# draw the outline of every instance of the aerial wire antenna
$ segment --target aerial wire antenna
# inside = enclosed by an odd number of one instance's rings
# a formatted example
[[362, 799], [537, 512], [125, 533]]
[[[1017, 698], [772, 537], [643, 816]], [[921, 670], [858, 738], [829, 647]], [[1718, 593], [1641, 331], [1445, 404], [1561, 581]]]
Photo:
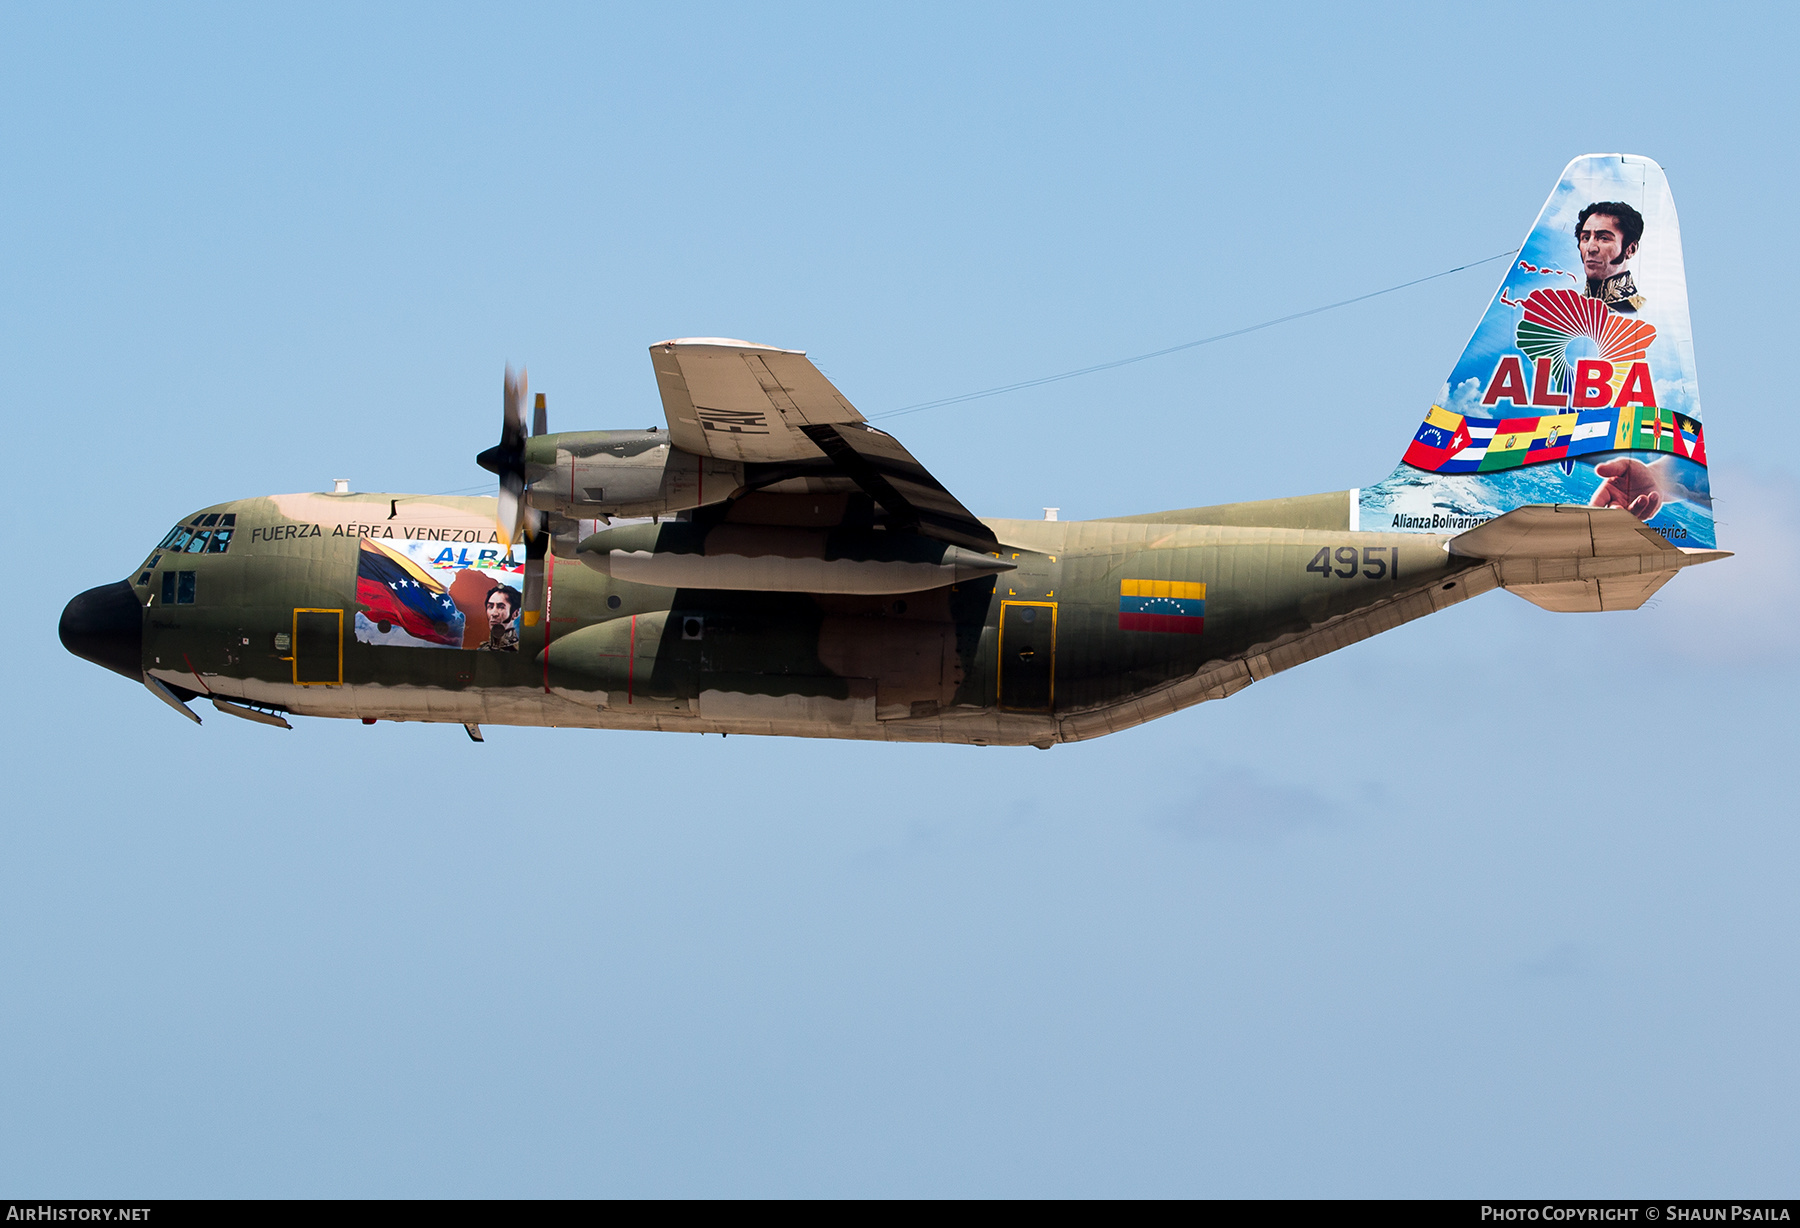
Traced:
[[1515, 248], [1498, 254], [1379, 290], [1143, 354], [1093, 365], [1061, 373], [1017, 382], [984, 390], [933, 400], [870, 415], [870, 420], [882, 420], [1050, 384], [1167, 356], [1251, 333], [1376, 298], [1515, 255], [1522, 249]]
[[[1255, 332], [1377, 298], [1516, 255], [1523, 248], [1516, 248], [1389, 287], [1143, 354], [1115, 360], [1061, 373], [920, 403], [870, 415], [869, 420], [882, 420], [1055, 383], [1171, 355]], [[451, 491], [435, 492], [440, 495], [452, 495], [484, 490], [486, 486], [478, 485]]]

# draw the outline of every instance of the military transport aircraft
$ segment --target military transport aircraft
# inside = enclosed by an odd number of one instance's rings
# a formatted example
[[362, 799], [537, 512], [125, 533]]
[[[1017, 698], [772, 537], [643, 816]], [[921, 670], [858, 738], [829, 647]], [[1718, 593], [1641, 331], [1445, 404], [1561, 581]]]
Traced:
[[1116, 731], [1238, 690], [1274, 673], [1500, 586], [1552, 611], [1632, 610], [1683, 567], [1717, 558], [1677, 220], [1662, 169], [1643, 157], [1593, 154], [1570, 163], [1395, 472], [1372, 488], [1079, 522], [979, 519], [891, 435], [873, 427], [800, 351], [719, 339], [669, 340], [649, 351], [668, 424], [660, 429], [548, 433], [541, 396], [527, 433], [525, 380], [506, 377], [501, 441], [477, 459], [499, 478], [498, 499], [337, 491], [239, 499], [206, 507], [173, 527], [129, 578], [77, 595], [62, 614], [60, 637], [69, 651], [128, 677], [192, 720], [195, 700], [237, 717], [288, 728], [287, 715], [459, 723], [478, 741], [482, 723], [749, 733], [1047, 747]]

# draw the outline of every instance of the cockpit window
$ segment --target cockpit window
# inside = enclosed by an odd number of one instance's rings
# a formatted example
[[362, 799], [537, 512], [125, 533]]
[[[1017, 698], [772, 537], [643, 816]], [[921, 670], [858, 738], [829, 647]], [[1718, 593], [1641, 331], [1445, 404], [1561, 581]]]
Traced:
[[156, 548], [174, 553], [226, 553], [233, 535], [236, 518], [235, 513], [210, 513], [197, 515], [184, 525], [176, 525]]

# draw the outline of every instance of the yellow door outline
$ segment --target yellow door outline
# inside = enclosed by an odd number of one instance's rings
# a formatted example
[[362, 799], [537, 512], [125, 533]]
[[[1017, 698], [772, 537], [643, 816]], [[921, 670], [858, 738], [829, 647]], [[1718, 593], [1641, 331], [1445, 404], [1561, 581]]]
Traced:
[[1007, 607], [1011, 606], [1049, 608], [1051, 616], [1050, 670], [1047, 707], [1044, 711], [1053, 711], [1057, 636], [1057, 601], [1024, 601], [1002, 600], [997, 643], [996, 672], [996, 707], [1004, 707], [1003, 690], [1005, 666], [1005, 655], [1004, 636]]
[[[297, 686], [329, 686], [342, 685], [343, 671], [343, 609], [294, 608], [291, 635], [291, 655], [288, 659], [292, 664], [293, 684]], [[327, 681], [314, 681], [302, 682], [298, 677], [299, 652], [298, 619], [301, 614], [329, 614], [337, 616], [337, 666], [335, 679]]]

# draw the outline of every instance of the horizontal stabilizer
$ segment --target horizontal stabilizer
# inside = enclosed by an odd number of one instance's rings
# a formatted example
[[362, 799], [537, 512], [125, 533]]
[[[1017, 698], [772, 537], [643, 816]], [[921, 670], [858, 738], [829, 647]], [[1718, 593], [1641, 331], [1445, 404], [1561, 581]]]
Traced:
[[1681, 554], [1675, 546], [1623, 509], [1561, 504], [1535, 504], [1518, 508], [1452, 538], [1447, 547], [1453, 555], [1494, 560], [1506, 558], [1589, 558], [1647, 554]]
[[1727, 551], [1679, 548], [1623, 509], [1560, 504], [1539, 504], [1520, 507], [1451, 539], [1445, 548], [1453, 555], [1492, 562], [1502, 586], [1540, 607], [1559, 612], [1592, 612], [1638, 608], [1680, 568], [1731, 556]]

